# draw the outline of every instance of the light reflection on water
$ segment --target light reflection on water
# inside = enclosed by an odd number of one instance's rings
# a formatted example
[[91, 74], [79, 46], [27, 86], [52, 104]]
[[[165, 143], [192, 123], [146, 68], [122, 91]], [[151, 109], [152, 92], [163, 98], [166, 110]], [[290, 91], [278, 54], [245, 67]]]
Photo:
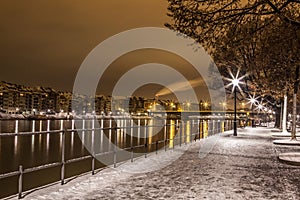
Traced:
[[35, 137], [35, 136], [36, 135], [32, 135], [31, 138], [31, 152], [33, 155], [34, 151]]
[[18, 149], [18, 136], [14, 136], [14, 156], [16, 156], [18, 152], [17, 153]]
[[[117, 125], [122, 128], [117, 132], [117, 143], [121, 148], [140, 145], [147, 141], [149, 148], [155, 148], [152, 144], [159, 140], [170, 139], [167, 143], [168, 147], [171, 148], [179, 143], [179, 132], [181, 135], [181, 143], [188, 143], [192, 141], [191, 134], [200, 132], [205, 137], [209, 136], [209, 126], [216, 126], [210, 129], [210, 131], [218, 129], [218, 121], [201, 121], [197, 119], [183, 122], [176, 120], [169, 120], [163, 119], [160, 123], [156, 120], [138, 119], [121, 119], [117, 120], [107, 119], [102, 119], [98, 121], [102, 127], [111, 127]], [[20, 135], [12, 137], [0, 137], [0, 162], [5, 164], [1, 164], [0, 170], [0, 174], [5, 171], [12, 171], [17, 169], [19, 164], [23, 164], [26, 166], [45, 164], [46, 161], [52, 161], [59, 160], [63, 138], [62, 137], [62, 132], [58, 133], [50, 133], [30, 135], [24, 136]], [[94, 146], [93, 150], [97, 152], [104, 152], [112, 149], [112, 143], [103, 144], [104, 137], [108, 137], [113, 143], [114, 137], [112, 129], [107, 130], [93, 131], [79, 131], [77, 135], [75, 131], [66, 132], [66, 153], [68, 159], [83, 156], [89, 154], [85, 148], [84, 144], [91, 144], [94, 139]], [[46, 130], [49, 131], [54, 129], [63, 131], [65, 128], [74, 130], [76, 128], [82, 129], [87, 128], [95, 128], [95, 120], [82, 120], [81, 127], [75, 127], [75, 120], [34, 120], [30, 121], [22, 120], [9, 120], [0, 122], [0, 130], [12, 131], [12, 133], [25, 132], [33, 132]], [[220, 123], [219, 127], [223, 132], [225, 128], [224, 123]], [[170, 126], [156, 127], [152, 127], [161, 124]], [[79, 133], [82, 137], [82, 142], [78, 136]], [[162, 148], [163, 144], [162, 142], [159, 148]], [[146, 141], [146, 134], [149, 136]], [[7, 159], [4, 163], [2, 159]], [[180, 128], [175, 128], [180, 126]]]

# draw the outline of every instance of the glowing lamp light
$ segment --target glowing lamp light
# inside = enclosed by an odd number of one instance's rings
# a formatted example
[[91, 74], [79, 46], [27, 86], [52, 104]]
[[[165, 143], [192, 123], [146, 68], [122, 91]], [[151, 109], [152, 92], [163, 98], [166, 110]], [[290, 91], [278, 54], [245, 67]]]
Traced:
[[238, 86], [240, 82], [239, 80], [235, 78], [235, 79], [232, 80], [233, 87], [234, 86]]

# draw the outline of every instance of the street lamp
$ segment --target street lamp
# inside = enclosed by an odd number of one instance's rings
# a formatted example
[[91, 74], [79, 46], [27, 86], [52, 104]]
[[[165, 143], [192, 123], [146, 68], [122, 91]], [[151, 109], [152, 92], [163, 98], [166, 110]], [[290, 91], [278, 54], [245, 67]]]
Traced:
[[236, 100], [237, 100], [236, 93], [236, 89], [239, 83], [239, 80], [235, 78], [232, 80], [232, 82], [234, 89], [234, 131], [233, 135], [236, 136], [237, 136], [237, 115]]
[[255, 92], [253, 96], [250, 94], [249, 93], [248, 103], [250, 103], [250, 106], [252, 114], [251, 113], [252, 119], [252, 123], [251, 121], [252, 125], [252, 129], [253, 128], [255, 127], [254, 118], [254, 109], [253, 105], [257, 105], [255, 104], [259, 102], [258, 101], [257, 99], [260, 97], [255, 97]]
[[239, 84], [243, 84], [245, 83], [240, 81], [246, 76], [246, 75], [239, 77], [239, 68], [235, 76], [233, 74], [229, 68], [228, 67], [228, 71], [231, 77], [232, 78], [228, 78], [224, 77], [224, 79], [230, 81], [230, 83], [225, 87], [228, 87], [232, 85], [232, 91], [234, 94], [234, 129], [233, 136], [237, 136], [237, 110], [236, 106], [237, 96], [237, 89], [236, 89], [237, 87], [242, 94], [244, 93], [239, 85]]
[[[260, 111], [264, 111], [264, 107], [262, 101], [261, 99], [261, 101], [257, 106], [255, 110], [257, 110], [257, 114], [260, 119], [260, 117], [262, 115], [259, 115]], [[261, 121], [259, 118], [259, 125], [261, 125]]]

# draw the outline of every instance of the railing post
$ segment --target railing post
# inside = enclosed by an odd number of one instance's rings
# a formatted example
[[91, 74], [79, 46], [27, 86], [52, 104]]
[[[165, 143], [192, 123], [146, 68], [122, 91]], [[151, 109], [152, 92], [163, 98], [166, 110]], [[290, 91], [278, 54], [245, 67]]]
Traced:
[[183, 124], [181, 124], [185, 122], [181, 121], [183, 122], [177, 126], [177, 130], [178, 128], [180, 133], [179, 144], [180, 142], [179, 146], [181, 147], [182, 139], [182, 130]]
[[156, 154], [158, 154], [158, 141], [156, 141]]
[[133, 119], [131, 119], [130, 126], [130, 140], [131, 154], [131, 162], [133, 162], [133, 155], [134, 157], [133, 150], [133, 137], [134, 127], [134, 123]]
[[22, 198], [22, 194], [23, 180], [23, 167], [21, 164], [19, 167], [19, 172], [18, 187], [18, 199], [21, 199]]
[[91, 169], [92, 167], [92, 175], [94, 175], [95, 167], [95, 156], [94, 139], [95, 135], [94, 137], [95, 133], [94, 135], [95, 129], [95, 125], [94, 123], [95, 119], [93, 119], [92, 124], [92, 132], [91, 141], [92, 139], [91, 144], [92, 142], [91, 146], [92, 156], [92, 161], [91, 165], [92, 163]]
[[193, 129], [194, 119], [192, 123], [193, 124], [189, 123], [192, 124], [190, 126], [189, 139], [189, 143], [193, 142], [192, 141], [193, 133]]
[[115, 132], [114, 137], [114, 159], [113, 157], [114, 161], [114, 168], [116, 168], [117, 156], [117, 128], [114, 128], [114, 134]]
[[[172, 149], [173, 148], [174, 150], [175, 146], [175, 134], [172, 139], [173, 143]], [[173, 125], [176, 127], [174, 127], [175, 131], [176, 134], [177, 123]]]
[[65, 175], [65, 138], [66, 130], [65, 128], [63, 132], [62, 130], [62, 145], [61, 149], [62, 147], [61, 160], [61, 185], [65, 184], [64, 183]]
[[164, 146], [166, 152], [167, 150], [167, 129], [168, 125], [167, 124], [167, 120], [165, 120], [165, 124], [164, 135]]
[[131, 145], [131, 162], [133, 162], [133, 147]]
[[200, 129], [200, 127], [201, 123], [199, 119], [198, 121], [198, 128], [199, 132], [198, 130], [199, 134], [199, 141], [201, 138], [201, 130], [203, 127], [202, 125]]
[[145, 158], [147, 158], [148, 146], [148, 126], [149, 125], [145, 124], [145, 129], [146, 127], [145, 132], [146, 136], [144, 137], [146, 137], [145, 140], [146, 138], [145, 143]]

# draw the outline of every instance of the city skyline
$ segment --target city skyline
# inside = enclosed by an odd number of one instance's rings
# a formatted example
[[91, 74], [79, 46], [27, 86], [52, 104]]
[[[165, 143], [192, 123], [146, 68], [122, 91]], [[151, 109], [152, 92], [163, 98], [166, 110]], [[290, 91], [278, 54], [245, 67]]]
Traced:
[[[137, 113], [144, 113], [152, 111], [161, 111], [161, 109], [165, 110], [184, 111], [209, 110], [211, 106], [211, 102], [203, 99], [198, 102], [178, 102], [178, 100], [170, 99], [161, 99], [157, 96], [154, 98], [146, 98], [139, 96], [106, 96], [102, 94], [95, 94], [94, 96], [90, 97], [80, 94], [72, 94], [72, 92], [57, 90], [49, 87], [39, 86], [31, 87], [3, 81], [0, 81], [0, 111], [9, 114], [21, 113], [24, 114], [42, 114], [49, 113], [47, 114], [62, 113], [72, 113], [83, 114], [87, 113], [102, 114], [107, 114], [111, 112], [123, 111], [136, 114]], [[78, 113], [78, 111], [83, 112], [85, 113]], [[222, 104], [224, 110], [224, 103]]]

